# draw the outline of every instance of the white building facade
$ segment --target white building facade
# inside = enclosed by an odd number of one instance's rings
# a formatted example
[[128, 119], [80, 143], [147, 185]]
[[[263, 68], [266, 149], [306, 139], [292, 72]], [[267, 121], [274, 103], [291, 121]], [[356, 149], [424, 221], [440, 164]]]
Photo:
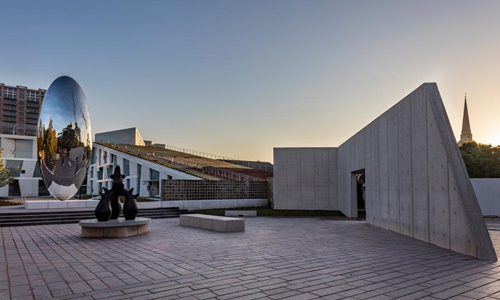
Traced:
[[49, 195], [43, 183], [37, 161], [37, 150], [36, 137], [32, 136], [0, 134], [0, 146], [3, 150], [2, 159], [6, 168], [10, 170], [11, 174], [14, 178], [13, 182], [5, 186], [0, 188], [0, 197], [16, 197]]
[[87, 194], [92, 195], [99, 195], [99, 193], [104, 187], [110, 189], [113, 181], [108, 177], [113, 173], [115, 166], [120, 166], [121, 173], [127, 176], [124, 181], [125, 188], [129, 189], [134, 188], [134, 193], [138, 193], [142, 197], [160, 197], [161, 183], [163, 179], [178, 179], [201, 180], [201, 178], [161, 165], [157, 163], [134, 156], [105, 146], [100, 144], [94, 143], [92, 159], [87, 178]]

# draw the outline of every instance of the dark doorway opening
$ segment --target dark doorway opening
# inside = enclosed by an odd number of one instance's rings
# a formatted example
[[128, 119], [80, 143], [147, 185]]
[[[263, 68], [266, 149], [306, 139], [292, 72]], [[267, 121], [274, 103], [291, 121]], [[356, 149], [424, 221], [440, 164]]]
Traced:
[[16, 197], [21, 196], [21, 192], [19, 183], [20, 182], [16, 179], [9, 184], [9, 196], [13, 196]]
[[50, 196], [50, 194], [46, 187], [44, 182], [43, 180], [39, 180], [38, 185], [38, 195], [41, 196]]
[[355, 207], [357, 211], [357, 218], [362, 220], [366, 220], [366, 188], [365, 190], [366, 182], [365, 171], [366, 170], [362, 169], [351, 173], [353, 182], [352, 186], [352, 190], [353, 196], [352, 194], [354, 204], [353, 207]]

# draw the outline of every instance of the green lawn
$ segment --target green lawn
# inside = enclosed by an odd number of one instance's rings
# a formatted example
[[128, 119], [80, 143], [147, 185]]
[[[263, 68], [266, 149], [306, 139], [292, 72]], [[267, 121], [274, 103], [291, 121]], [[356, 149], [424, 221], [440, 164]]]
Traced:
[[214, 209], [196, 210], [197, 213], [212, 215], [224, 216], [225, 210], [257, 210], [257, 216], [276, 217], [322, 217], [331, 216], [338, 217], [342, 217], [345, 215], [340, 211], [308, 210], [276, 210], [269, 207], [260, 207], [256, 208], [252, 207], [248, 207], [246, 208], [218, 209]]

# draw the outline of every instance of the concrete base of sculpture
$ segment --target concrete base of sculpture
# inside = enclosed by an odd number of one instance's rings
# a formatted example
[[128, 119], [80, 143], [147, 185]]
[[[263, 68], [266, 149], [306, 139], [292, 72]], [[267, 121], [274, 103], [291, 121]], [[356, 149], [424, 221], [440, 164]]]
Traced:
[[124, 218], [120, 218], [117, 220], [112, 220], [104, 222], [100, 222], [96, 219], [86, 220], [80, 221], [79, 224], [82, 229], [82, 236], [92, 238], [122, 238], [141, 234], [145, 233], [149, 231], [148, 223], [152, 220], [149, 218], [140, 218], [140, 217], [133, 220], [125, 220]]

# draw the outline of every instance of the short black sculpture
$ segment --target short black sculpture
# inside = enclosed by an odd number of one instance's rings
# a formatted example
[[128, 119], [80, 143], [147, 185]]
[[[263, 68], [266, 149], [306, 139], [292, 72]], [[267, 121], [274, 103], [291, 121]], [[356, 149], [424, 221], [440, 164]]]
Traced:
[[111, 191], [104, 188], [104, 193], [100, 192], [101, 198], [101, 199], [96, 207], [95, 211], [95, 215], [98, 221], [102, 222], [103, 221], [109, 221], [112, 211], [110, 203], [110, 196]]
[[113, 181], [111, 191], [103, 187], [104, 193], [100, 193], [101, 199], [95, 210], [95, 215], [98, 221], [108, 221], [111, 219], [117, 219], [122, 211], [122, 207], [118, 197], [122, 196], [125, 198], [125, 203], [123, 207], [123, 213], [126, 220], [135, 220], [139, 210], [136, 199], [140, 194], [133, 195], [133, 188], [130, 190], [126, 190], [124, 186], [123, 180], [126, 176], [121, 174], [120, 168], [118, 165], [113, 172], [115, 173], [109, 176]]
[[140, 195], [138, 194], [134, 195], [132, 194], [133, 190], [133, 188], [129, 191], [127, 191], [127, 195], [125, 197], [125, 201], [123, 209], [123, 214], [126, 220], [134, 220], [137, 215], [139, 210], [138, 207], [137, 203], [135, 199]]

